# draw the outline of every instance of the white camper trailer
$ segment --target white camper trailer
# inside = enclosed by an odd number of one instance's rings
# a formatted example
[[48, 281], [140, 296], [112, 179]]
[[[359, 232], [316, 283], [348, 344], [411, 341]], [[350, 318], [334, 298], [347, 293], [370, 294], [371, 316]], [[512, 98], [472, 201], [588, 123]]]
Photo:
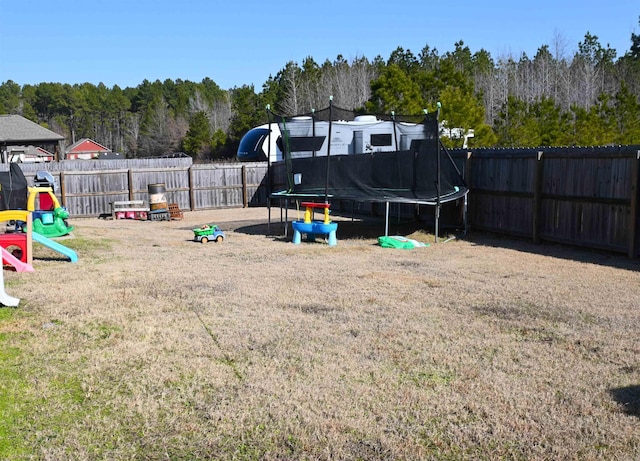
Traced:
[[[269, 154], [271, 162], [283, 160], [283, 148], [286, 142], [292, 158], [319, 156], [326, 156], [330, 141], [330, 155], [343, 155], [410, 150], [414, 143], [426, 138], [424, 125], [404, 122], [382, 121], [371, 115], [356, 116], [353, 121], [335, 121], [330, 124], [326, 121], [315, 121], [309, 116], [294, 117], [284, 124], [271, 123], [271, 132], [269, 137], [269, 124], [256, 127], [247, 132], [240, 142], [237, 155], [239, 161], [265, 161]], [[329, 126], [332, 131], [329, 138]]]

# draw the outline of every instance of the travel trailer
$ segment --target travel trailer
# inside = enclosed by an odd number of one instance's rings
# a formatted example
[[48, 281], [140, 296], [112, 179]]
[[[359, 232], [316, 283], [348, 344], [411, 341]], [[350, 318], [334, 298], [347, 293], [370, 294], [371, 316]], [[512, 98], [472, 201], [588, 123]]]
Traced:
[[[329, 121], [313, 121], [312, 116], [300, 116], [291, 118], [288, 122], [267, 124], [256, 127], [247, 132], [240, 142], [237, 154], [238, 161], [266, 161], [269, 154], [271, 162], [283, 160], [284, 143], [286, 143], [292, 158], [326, 156], [330, 141], [330, 156], [411, 150], [421, 140], [426, 138], [424, 124], [380, 120], [371, 115], [356, 116], [353, 121], [335, 121], [331, 123], [331, 134], [329, 142]], [[269, 137], [269, 125], [272, 129]]]

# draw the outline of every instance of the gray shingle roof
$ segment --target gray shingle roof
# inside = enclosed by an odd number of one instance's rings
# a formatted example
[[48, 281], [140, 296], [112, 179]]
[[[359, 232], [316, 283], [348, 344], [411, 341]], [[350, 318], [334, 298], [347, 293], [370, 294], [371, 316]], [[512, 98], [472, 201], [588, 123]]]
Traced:
[[0, 115], [0, 143], [5, 144], [24, 144], [34, 142], [51, 142], [64, 140], [64, 137], [33, 122], [19, 115]]

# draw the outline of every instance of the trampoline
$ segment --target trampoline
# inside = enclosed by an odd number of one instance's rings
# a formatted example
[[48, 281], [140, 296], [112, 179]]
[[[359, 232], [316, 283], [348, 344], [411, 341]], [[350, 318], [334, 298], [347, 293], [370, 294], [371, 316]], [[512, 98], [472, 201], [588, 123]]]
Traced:
[[[335, 108], [330, 104], [329, 108], [320, 111], [288, 117], [280, 116], [269, 111], [270, 123], [277, 123], [281, 134], [277, 141], [278, 148], [282, 151], [287, 184], [279, 190], [271, 191], [270, 197], [286, 204], [288, 200], [321, 201], [349, 200], [359, 202], [386, 203], [385, 236], [388, 231], [388, 210], [391, 203], [424, 205], [434, 207], [436, 240], [439, 232], [440, 207], [447, 202], [464, 200], [463, 219], [466, 233], [466, 208], [468, 188], [460, 171], [439, 138], [438, 111], [415, 116], [377, 115], [365, 125], [356, 123], [348, 124], [349, 120], [356, 121], [358, 116], [355, 112]], [[300, 120], [305, 121], [306, 129], [301, 129]], [[386, 146], [372, 146], [372, 140]], [[269, 224], [271, 221], [271, 213], [269, 204]]]

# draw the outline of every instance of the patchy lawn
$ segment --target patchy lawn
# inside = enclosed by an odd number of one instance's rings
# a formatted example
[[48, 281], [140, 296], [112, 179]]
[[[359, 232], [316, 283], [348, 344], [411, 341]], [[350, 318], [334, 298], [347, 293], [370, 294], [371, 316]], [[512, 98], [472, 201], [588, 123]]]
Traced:
[[[4, 272], [6, 292], [22, 299], [18, 309], [3, 308], [0, 318], [0, 459], [111, 460], [154, 459], [635, 459], [640, 448], [640, 339], [640, 264], [617, 255], [476, 235], [412, 250], [383, 249], [375, 241], [385, 228], [344, 221], [338, 227], [338, 246], [330, 247], [321, 241], [292, 245], [274, 217], [267, 237], [267, 209], [233, 209], [186, 213], [183, 221], [159, 222], [123, 220], [71, 219], [75, 235], [58, 241], [78, 251], [78, 264], [34, 243], [34, 273]], [[206, 223], [219, 224], [226, 234], [224, 243], [195, 243], [192, 229]], [[424, 231], [407, 229], [412, 238], [433, 241]]]

